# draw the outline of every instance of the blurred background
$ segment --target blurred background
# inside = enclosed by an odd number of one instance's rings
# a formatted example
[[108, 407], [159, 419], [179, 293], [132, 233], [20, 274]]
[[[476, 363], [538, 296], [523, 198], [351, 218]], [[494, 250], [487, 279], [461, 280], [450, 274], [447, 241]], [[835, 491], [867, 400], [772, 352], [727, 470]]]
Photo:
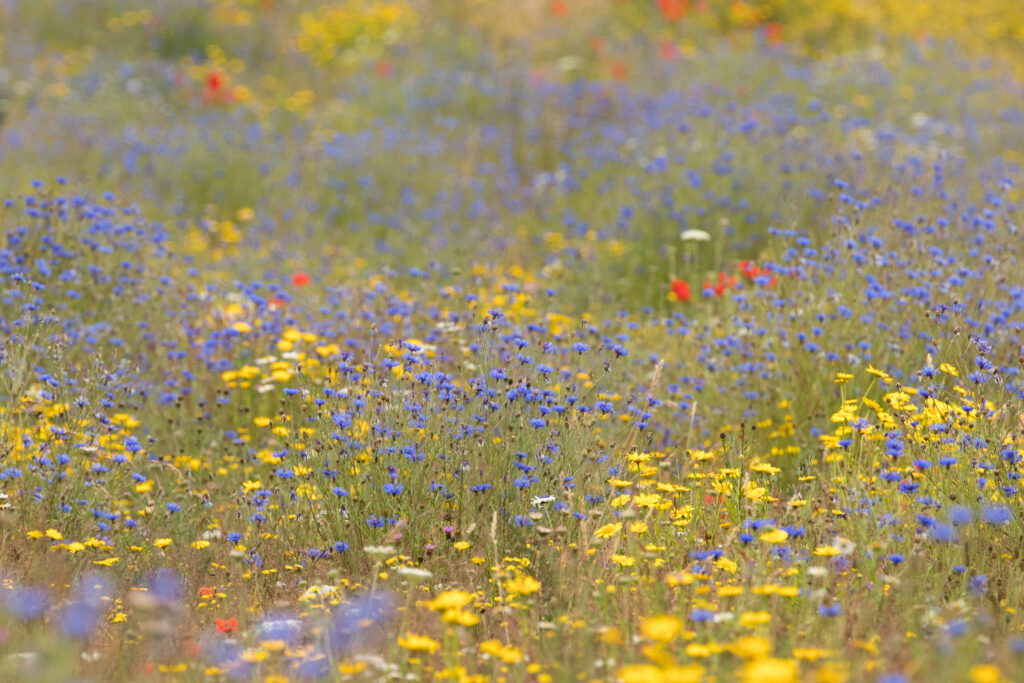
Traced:
[[[63, 176], [82, 186], [115, 191], [171, 227], [173, 242], [209, 269], [223, 264], [236, 274], [263, 277], [269, 256], [284, 267], [309, 267], [309, 253], [323, 254], [320, 273], [423, 264], [424, 246], [437, 262], [470, 266], [479, 261], [546, 270], [545, 277], [607, 282], [606, 298], [663, 306], [668, 280], [688, 270], [694, 286], [738, 260], [764, 257], [764, 235], [770, 226], [816, 230], [828, 178], [884, 176], [902, 158], [926, 164], [952, 154], [958, 159], [945, 173], [984, 167], [999, 175], [1018, 165], [1023, 144], [1020, 77], [1024, 74], [1024, 4], [1016, 0], [543, 0], [385, 1], [189, 0], [145, 3], [126, 0], [1, 0], [0, 5], [0, 194], [22, 192], [31, 180]], [[678, 244], [677, 235], [690, 228], [715, 237], [707, 243]], [[577, 292], [579, 308], [594, 306], [592, 287]]]

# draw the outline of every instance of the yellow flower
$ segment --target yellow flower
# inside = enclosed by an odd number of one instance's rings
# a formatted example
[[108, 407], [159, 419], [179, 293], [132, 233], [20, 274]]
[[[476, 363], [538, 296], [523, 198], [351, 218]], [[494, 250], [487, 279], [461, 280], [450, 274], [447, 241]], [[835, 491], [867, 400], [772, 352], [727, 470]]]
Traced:
[[631, 556], [624, 555], [618, 554], [612, 554], [611, 559], [614, 563], [624, 567], [632, 567], [635, 563], [635, 559]]
[[349, 661], [338, 663], [338, 673], [345, 675], [352, 675], [360, 673], [366, 669], [368, 665], [365, 661], [357, 661], [355, 662]]
[[788, 533], [783, 529], [774, 529], [774, 530], [766, 532], [760, 536], [760, 540], [769, 543], [784, 543], [788, 538]]
[[1000, 683], [1003, 679], [1000, 669], [994, 665], [976, 665], [970, 669], [969, 676], [972, 683]]
[[256, 663], [265, 660], [269, 657], [269, 653], [262, 650], [245, 650], [240, 656], [243, 661], [251, 663]]
[[734, 561], [733, 561], [723, 557], [714, 562], [715, 566], [724, 571], [730, 573], [735, 573], [738, 568], [738, 564]]
[[261, 481], [247, 480], [243, 482], [243, 494], [248, 494], [254, 491], [261, 489], [263, 485]]
[[891, 378], [888, 374], [869, 365], [866, 370], [868, 373], [878, 377], [885, 382], [890, 382]]
[[67, 545], [67, 550], [73, 554], [85, 550], [85, 545], [80, 542], [73, 542]]
[[648, 664], [641, 664], [627, 666], [619, 669], [618, 674], [618, 678], [624, 683], [661, 683], [664, 679], [662, 669], [656, 666]]
[[482, 642], [479, 647], [481, 651], [492, 656], [500, 659], [506, 663], [514, 663], [522, 660], [522, 653], [516, 648], [511, 646], [507, 646], [494, 639]]
[[754, 502], [759, 502], [764, 499], [764, 498], [767, 493], [767, 488], [758, 486], [749, 481], [744, 484], [744, 496]]
[[662, 495], [655, 493], [651, 493], [649, 494], [641, 494], [634, 497], [633, 501], [639, 508], [654, 508], [662, 501]]
[[434, 653], [440, 648], [440, 643], [427, 636], [413, 634], [407, 632], [404, 637], [400, 636], [397, 640], [399, 646], [410, 651]]
[[649, 527], [645, 522], [639, 521], [631, 524], [629, 528], [630, 532], [637, 534], [642, 534], [647, 532]]
[[722, 651], [722, 648], [718, 645], [714, 643], [703, 644], [695, 643], [689, 643], [684, 650], [688, 656], [696, 658], [705, 658]]
[[798, 680], [797, 676], [798, 672], [797, 662], [793, 660], [788, 660], [773, 658], [761, 658], [748, 662], [742, 669], [742, 680], [748, 683], [792, 683]]
[[771, 644], [768, 639], [756, 636], [744, 636], [739, 638], [728, 646], [729, 651], [739, 657], [749, 660], [768, 656], [771, 651]]
[[51, 539], [58, 541], [62, 540], [63, 538], [61, 533], [55, 529], [51, 528], [46, 530], [45, 535]]
[[618, 679], [625, 683], [699, 683], [703, 678], [704, 668], [696, 664], [682, 667], [677, 666], [664, 668], [649, 664], [638, 664], [622, 667], [617, 672]]
[[681, 631], [682, 625], [679, 619], [675, 617], [666, 615], [645, 618], [640, 621], [640, 632], [644, 637], [655, 641], [667, 643], [675, 639]]
[[939, 365], [939, 371], [950, 375], [954, 377], [958, 377], [959, 375], [957, 368], [949, 363], [944, 362]]
[[271, 423], [271, 418], [263, 416], [254, 418], [253, 423], [258, 427], [268, 427]]
[[696, 575], [685, 571], [669, 573], [666, 577], [666, 583], [671, 587], [682, 585], [688, 585], [693, 583], [699, 577]]
[[508, 581], [505, 585], [507, 590], [513, 594], [522, 595], [529, 595], [537, 591], [541, 588], [541, 584], [535, 579], [527, 575], [522, 575]]
[[111, 557], [103, 560], [97, 560], [93, 561], [93, 565], [94, 564], [106, 567], [110, 567], [114, 564], [120, 561], [119, 557]]
[[770, 464], [771, 463], [760, 462], [752, 465], [750, 469], [755, 472], [764, 473], [774, 475], [782, 471], [781, 469]]
[[210, 541], [204, 540], [198, 540], [193, 542], [192, 542], [191, 546], [195, 549], [200, 550], [205, 548], [210, 545]]
[[451, 609], [444, 612], [441, 619], [447, 623], [453, 623], [464, 626], [472, 626], [477, 625], [480, 621], [478, 616], [470, 612], [466, 612], [459, 609]]
[[164, 548], [172, 544], [173, 540], [169, 538], [162, 538], [154, 540], [154, 545], [159, 548]]
[[455, 550], [464, 550], [470, 548], [470, 543], [466, 541], [457, 541], [454, 545]]
[[599, 528], [595, 532], [595, 537], [603, 539], [612, 537], [618, 534], [624, 525], [620, 522], [613, 523], [607, 524]]
[[745, 627], [752, 628], [758, 625], [767, 623], [771, 620], [771, 616], [768, 612], [762, 611], [758, 611], [754, 612], [744, 612], [740, 617], [740, 624]]
[[815, 549], [814, 555], [818, 556], [827, 557], [832, 557], [840, 554], [840, 550], [834, 546], [828, 545], [824, 546], [820, 546]]
[[456, 610], [460, 609], [474, 600], [474, 595], [466, 591], [458, 590], [450, 590], [442, 593], [432, 600], [424, 603], [429, 609], [436, 611], [441, 611]]

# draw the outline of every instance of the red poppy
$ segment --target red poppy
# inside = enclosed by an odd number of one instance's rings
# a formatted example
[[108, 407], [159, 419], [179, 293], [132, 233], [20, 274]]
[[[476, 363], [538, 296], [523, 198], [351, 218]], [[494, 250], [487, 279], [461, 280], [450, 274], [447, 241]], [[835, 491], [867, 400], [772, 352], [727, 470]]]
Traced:
[[554, 16], [558, 17], [562, 17], [566, 15], [568, 11], [568, 4], [563, 0], [555, 0], [551, 5], [551, 12]]
[[766, 41], [768, 45], [775, 46], [779, 45], [783, 43], [783, 27], [781, 23], [777, 22], [766, 22], [763, 27]]
[[232, 93], [231, 89], [227, 87], [227, 79], [225, 75], [219, 71], [215, 70], [211, 70], [207, 74], [204, 84], [202, 95], [204, 103], [227, 102], [232, 99]]
[[612, 77], [616, 80], [625, 80], [628, 75], [628, 69], [625, 63], [620, 61], [616, 61], [611, 64], [611, 69]]
[[683, 302], [689, 302], [691, 299], [691, 294], [689, 286], [686, 281], [678, 280], [673, 280], [671, 284], [671, 288], [677, 300]]
[[233, 618], [224, 619], [216, 618], [216, 626], [218, 631], [224, 633], [229, 633], [234, 632], [237, 628], [237, 619], [232, 617]]
[[208, 599], [214, 596], [216, 592], [216, 587], [199, 587], [198, 592], [201, 598]]
[[392, 64], [388, 61], [382, 60], [377, 62], [375, 69], [378, 76], [387, 77], [391, 75], [393, 71]]
[[207, 74], [205, 85], [207, 89], [213, 93], [222, 89], [224, 85], [224, 79], [221, 73], [217, 71], [212, 71]]
[[658, 5], [660, 10], [664, 17], [670, 21], [676, 21], [684, 18], [689, 8], [689, 0], [658, 0]]
[[309, 284], [312, 280], [311, 276], [303, 271], [296, 271], [292, 276], [292, 284], [297, 287], [303, 287]]

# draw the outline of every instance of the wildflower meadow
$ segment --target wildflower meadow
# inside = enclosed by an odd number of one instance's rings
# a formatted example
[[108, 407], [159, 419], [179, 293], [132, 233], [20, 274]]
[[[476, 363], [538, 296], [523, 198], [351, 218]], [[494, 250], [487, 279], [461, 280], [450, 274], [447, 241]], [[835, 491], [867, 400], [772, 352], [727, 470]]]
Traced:
[[1011, 0], [0, 0], [0, 681], [45, 683], [138, 681], [703, 682], [1007, 682], [1024, 680], [1024, 4]]

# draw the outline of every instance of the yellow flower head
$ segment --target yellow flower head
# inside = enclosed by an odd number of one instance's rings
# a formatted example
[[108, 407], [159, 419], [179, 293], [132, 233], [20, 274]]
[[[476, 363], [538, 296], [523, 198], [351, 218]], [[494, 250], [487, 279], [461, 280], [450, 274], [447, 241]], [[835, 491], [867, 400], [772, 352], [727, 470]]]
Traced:
[[474, 595], [466, 591], [458, 590], [450, 590], [442, 593], [432, 600], [425, 603], [425, 606], [434, 611], [441, 611], [456, 610], [460, 609], [474, 600]]
[[789, 537], [788, 533], [783, 529], [774, 529], [774, 530], [766, 532], [760, 536], [760, 540], [765, 541], [763, 542], [776, 544], [785, 542]]
[[619, 522], [603, 525], [595, 531], [595, 537], [603, 539], [612, 537], [618, 534], [622, 530], [623, 524]]
[[660, 642], [667, 643], [673, 640], [681, 633], [682, 627], [681, 621], [677, 617], [666, 615], [645, 618], [640, 621], [640, 631], [643, 636], [648, 639]]
[[432, 654], [440, 648], [440, 643], [427, 636], [413, 634], [407, 632], [405, 636], [400, 636], [397, 640], [399, 646], [407, 650], [414, 652], [427, 652]]
[[506, 589], [511, 593], [518, 595], [529, 595], [536, 592], [541, 588], [541, 584], [535, 579], [527, 575], [521, 575], [506, 582]]

